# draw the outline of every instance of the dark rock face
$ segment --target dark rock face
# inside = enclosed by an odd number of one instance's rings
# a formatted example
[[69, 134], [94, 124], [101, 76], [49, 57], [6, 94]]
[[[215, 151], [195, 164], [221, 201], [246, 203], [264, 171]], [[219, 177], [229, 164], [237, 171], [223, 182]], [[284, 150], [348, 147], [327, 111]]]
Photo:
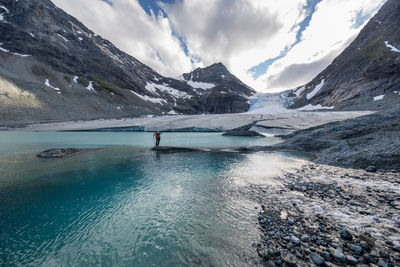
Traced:
[[356, 168], [360, 168], [367, 171], [366, 168], [370, 171], [385, 170], [392, 170], [396, 172], [400, 167], [400, 141], [399, 137], [400, 127], [400, 108], [388, 111], [382, 111], [378, 113], [366, 116], [328, 124], [294, 132], [291, 134], [280, 136], [285, 139], [283, 143], [276, 145], [282, 148], [316, 153], [318, 158], [317, 162], [326, 164]]
[[[295, 92], [301, 88], [295, 89], [290, 96], [294, 98], [292, 107], [296, 108], [304, 106], [310, 103], [314, 105], [320, 104], [323, 106], [333, 106], [337, 109], [383, 109], [393, 105], [398, 105], [400, 97], [398, 93], [400, 80], [400, 53], [392, 50], [388, 45], [390, 45], [400, 49], [400, 2], [397, 0], [389, 0], [373, 18], [368, 23], [353, 42], [322, 72], [310, 82], [304, 86], [306, 87], [297, 98]], [[323, 86], [315, 95], [309, 99], [306, 97], [323, 81]], [[374, 101], [373, 96], [385, 95], [384, 100]]]
[[[203, 69], [198, 69], [193, 72], [194, 81], [203, 81], [215, 84], [212, 90], [204, 90], [192, 87], [185, 79], [179, 80], [162, 76], [149, 67], [117, 48], [111, 43], [93, 32], [76, 19], [55, 6], [50, 0], [28, 0], [22, 1], [0, 0], [0, 5], [7, 8], [9, 12], [2, 12], [4, 19], [0, 24], [1, 47], [0, 62], [3, 68], [0, 69], [0, 78], [35, 96], [35, 105], [40, 108], [32, 108], [32, 102], [27, 103], [27, 97], [21, 93], [13, 98], [9, 96], [11, 89], [3, 88], [0, 94], [0, 111], [8, 121], [4, 125], [10, 125], [25, 121], [34, 122], [71, 120], [81, 119], [116, 118], [152, 114], [177, 113], [190, 114], [244, 112], [249, 108], [247, 97], [253, 94], [254, 90], [245, 85], [228, 71], [224, 65], [220, 63]], [[4, 109], [6, 102], [8, 107]]]
[[204, 113], [215, 113], [219, 114], [226, 113], [237, 113], [246, 111], [251, 107], [248, 101], [248, 97], [256, 93], [253, 89], [246, 85], [235, 76], [230, 73], [222, 63], [217, 63], [205, 68], [198, 68], [192, 72], [183, 74], [183, 77], [185, 81], [197, 83], [206, 83], [214, 86], [210, 88], [206, 89], [199, 87], [198, 89], [194, 83], [193, 87], [201, 94], [200, 100], [201, 108]]

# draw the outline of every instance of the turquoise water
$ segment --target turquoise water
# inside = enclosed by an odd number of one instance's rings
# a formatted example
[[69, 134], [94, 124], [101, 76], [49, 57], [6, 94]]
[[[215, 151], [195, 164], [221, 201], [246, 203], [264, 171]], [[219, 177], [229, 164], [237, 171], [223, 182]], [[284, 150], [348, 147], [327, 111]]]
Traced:
[[101, 140], [105, 141], [105, 147], [63, 159], [47, 160], [36, 158], [34, 154], [4, 152], [4, 139], [1, 146], [3, 155], [0, 158], [0, 265], [61, 266], [116, 266], [243, 266], [260, 264], [251, 243], [259, 241], [259, 232], [257, 226], [257, 203], [252, 200], [249, 185], [279, 183], [275, 176], [296, 166], [303, 161], [292, 155], [279, 153], [256, 153], [252, 154], [199, 152], [168, 154], [160, 154], [138, 146], [120, 146], [128, 140], [119, 140], [118, 146], [109, 146], [116, 141], [115, 135], [109, 136], [112, 140], [106, 140], [102, 134], [91, 133], [92, 141], [88, 143], [89, 138], [80, 138], [82, 133], [66, 134], [61, 142], [56, 133], [46, 133], [46, 138], [53, 135], [54, 139], [39, 142], [35, 133], [23, 133], [25, 139], [18, 143], [13, 135], [15, 151], [36, 150], [53, 144], [71, 146], [76, 144], [101, 146]]
[[[147, 148], [155, 145], [155, 141], [151, 133], [143, 132], [14, 132], [0, 131], [0, 155], [8, 154], [29, 153], [36, 153], [51, 148], [80, 147], [78, 148], [87, 147], [122, 146], [146, 147]], [[222, 133], [163, 133], [160, 145], [167, 146], [173, 146], [197, 148], [228, 148], [244, 146], [270, 145], [280, 140], [269, 134], [268, 138], [250, 138], [222, 136]]]

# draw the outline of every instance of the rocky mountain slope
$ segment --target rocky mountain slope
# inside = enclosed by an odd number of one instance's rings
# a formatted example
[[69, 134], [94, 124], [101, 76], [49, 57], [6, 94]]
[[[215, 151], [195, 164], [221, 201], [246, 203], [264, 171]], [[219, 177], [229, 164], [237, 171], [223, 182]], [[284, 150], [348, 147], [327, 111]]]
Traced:
[[378, 13], [370, 20], [357, 37], [328, 67], [310, 82], [304, 86], [295, 89], [290, 95], [293, 99], [293, 108], [308, 106], [334, 107], [336, 109], [362, 109], [383, 108], [399, 105], [400, 95], [400, 1], [396, 0], [388, 0]]
[[[186, 114], [243, 112], [248, 110], [247, 97], [255, 92], [235, 77], [221, 64], [216, 64], [204, 69], [196, 69], [194, 79], [175, 79], [162, 76], [152, 69], [131, 56], [121, 51], [112, 44], [87, 28], [80, 22], [57, 7], [49, 0], [26, 0], [22, 1], [0, 0], [0, 120], [3, 125], [22, 124], [36, 122], [135, 116], [150, 114], [171, 114], [182, 113]], [[198, 87], [194, 81], [204, 81], [215, 86], [204, 88]], [[217, 72], [210, 76], [210, 72]], [[227, 78], [222, 80], [222, 75]]]
[[203, 108], [203, 111], [207, 113], [235, 113], [249, 110], [250, 106], [248, 98], [256, 93], [253, 89], [241, 82], [236, 76], [232, 75], [222, 63], [217, 63], [205, 68], [198, 68], [192, 72], [183, 74], [181, 78], [188, 84], [195, 88], [201, 97], [200, 98], [200, 102]]

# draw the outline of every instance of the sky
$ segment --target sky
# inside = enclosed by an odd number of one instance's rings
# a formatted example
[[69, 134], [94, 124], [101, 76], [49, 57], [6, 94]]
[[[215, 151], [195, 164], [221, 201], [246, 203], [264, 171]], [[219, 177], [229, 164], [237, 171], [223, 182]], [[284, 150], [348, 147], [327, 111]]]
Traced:
[[221, 61], [230, 71], [244, 82], [261, 92], [277, 92], [298, 87], [310, 81], [333, 61], [357, 35], [362, 28], [387, 0], [209, 0], [80, 0], [52, 0], [56, 5], [81, 21], [89, 28], [164, 76], [175, 77], [199, 67], [204, 67]]

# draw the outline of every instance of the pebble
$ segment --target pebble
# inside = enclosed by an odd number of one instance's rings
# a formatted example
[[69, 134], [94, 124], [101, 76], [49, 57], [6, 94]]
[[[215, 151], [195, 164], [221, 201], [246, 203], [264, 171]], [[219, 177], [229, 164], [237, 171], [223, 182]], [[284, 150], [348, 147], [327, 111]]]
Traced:
[[325, 260], [329, 262], [332, 262], [333, 260], [333, 259], [330, 253], [325, 251], [324, 250], [321, 254], [322, 258], [323, 256]]
[[337, 262], [342, 263], [346, 263], [346, 258], [342, 251], [341, 251], [337, 249], [332, 249], [331, 252], [332, 255]]
[[311, 258], [313, 262], [317, 265], [323, 265], [325, 263], [325, 259], [316, 253], [311, 253]]
[[379, 258], [377, 265], [380, 267], [388, 267], [388, 266], [385, 261], [381, 258]]
[[290, 225], [294, 225], [295, 223], [292, 219], [288, 219], [288, 224]]
[[361, 255], [363, 250], [362, 247], [355, 245], [350, 244], [349, 243], [348, 248], [358, 255]]
[[351, 255], [347, 255], [346, 257], [347, 261], [350, 265], [356, 265], [358, 262], [358, 260]]
[[345, 229], [341, 231], [340, 234], [341, 237], [346, 240], [352, 240], [353, 238], [352, 234], [346, 229]]
[[369, 247], [367, 243], [368, 242], [362, 241], [361, 240], [360, 245], [361, 247], [366, 250], [370, 248]]
[[291, 236], [291, 240], [294, 244], [298, 245], [300, 243], [300, 239], [295, 236]]
[[365, 170], [365, 171], [370, 172], [376, 172], [377, 170], [378, 169], [374, 166], [368, 166]]
[[307, 235], [302, 235], [301, 237], [301, 241], [304, 242], [308, 242], [309, 238]]

